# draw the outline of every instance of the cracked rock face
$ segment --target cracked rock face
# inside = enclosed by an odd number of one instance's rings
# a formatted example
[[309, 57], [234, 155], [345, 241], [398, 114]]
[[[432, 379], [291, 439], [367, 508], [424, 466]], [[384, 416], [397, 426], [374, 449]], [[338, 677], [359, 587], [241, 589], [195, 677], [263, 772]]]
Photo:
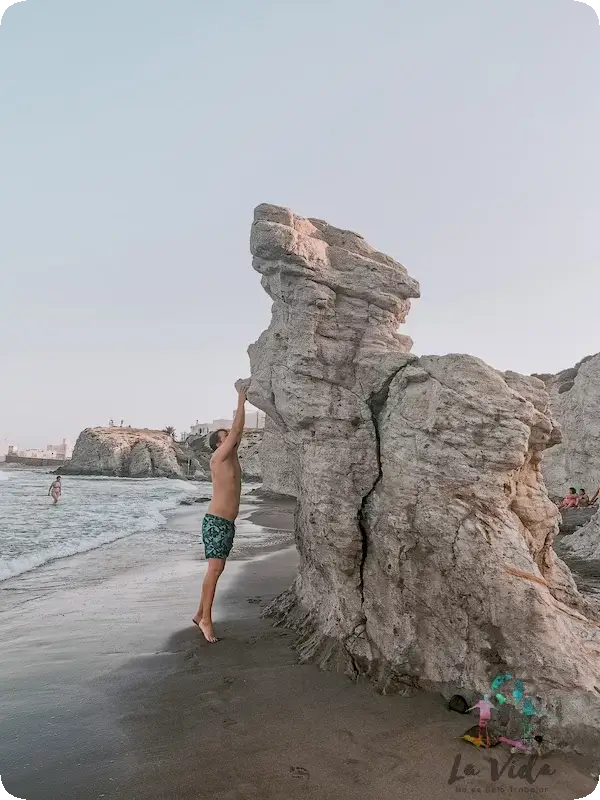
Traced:
[[554, 375], [539, 376], [544, 380], [551, 399], [551, 411], [562, 432], [562, 442], [553, 447], [544, 454], [543, 471], [546, 484], [551, 494], [563, 497], [571, 485], [585, 489], [592, 495], [600, 484], [600, 353], [581, 361], [573, 368]]
[[549, 401], [544, 382], [512, 373], [500, 374], [472, 356], [416, 357], [410, 354], [411, 340], [396, 333], [419, 289], [401, 265], [370, 247], [361, 237], [273, 206], [258, 206], [250, 240], [254, 266], [273, 301], [271, 326], [249, 350], [252, 376], [249, 400], [267, 413], [294, 466], [298, 499], [295, 534], [302, 565], [294, 586], [274, 603], [271, 612], [301, 632], [301, 655], [352, 674], [366, 673], [386, 691], [422, 688], [467, 694], [484, 693], [497, 672], [509, 670], [546, 698], [545, 739], [559, 746], [596, 747], [600, 724], [600, 646], [599, 625], [552, 546], [558, 527], [558, 511], [548, 497], [539, 471], [543, 451], [560, 439], [548, 411]]
[[[575, 689], [586, 665], [590, 690], [599, 666], [594, 665], [598, 646], [597, 627], [565, 566], [551, 548], [557, 528], [557, 511], [544, 489], [539, 466], [541, 454], [555, 434], [541, 382], [519, 376], [503, 376], [472, 356], [423, 357], [398, 373], [391, 383], [388, 398], [379, 418], [382, 476], [366, 508], [368, 536], [367, 559], [364, 567], [366, 632], [371, 648], [397, 675], [418, 676], [421, 686], [487, 689], [490, 675], [506, 670], [546, 684], [549, 679]], [[592, 632], [596, 641], [577, 665], [572, 662], [573, 647], [582, 645]]]

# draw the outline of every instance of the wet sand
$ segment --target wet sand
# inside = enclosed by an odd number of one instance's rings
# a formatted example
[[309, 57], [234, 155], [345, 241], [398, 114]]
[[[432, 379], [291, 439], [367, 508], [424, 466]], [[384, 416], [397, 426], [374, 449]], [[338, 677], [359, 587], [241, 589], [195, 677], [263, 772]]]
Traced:
[[[9, 793], [28, 800], [54, 798], [146, 800], [214, 798], [218, 800], [292, 800], [303, 798], [322, 800], [446, 798], [465, 793], [532, 794], [569, 800], [590, 795], [597, 782], [578, 768], [574, 760], [554, 755], [539, 762], [552, 765], [554, 776], [540, 776], [533, 785], [505, 773], [497, 783], [491, 781], [490, 757], [505, 761], [510, 754], [500, 749], [480, 753], [457, 737], [476, 721], [448, 711], [439, 696], [423, 694], [410, 698], [377, 695], [370, 685], [297, 663], [292, 633], [260, 618], [264, 605], [293, 581], [298, 557], [288, 541], [288, 546], [245, 560], [232, 561], [225, 571], [215, 611], [215, 625], [223, 640], [210, 646], [191, 623], [204, 568], [199, 552], [164, 554], [158, 563], [137, 562], [124, 572], [111, 571], [106, 578], [40, 595], [0, 615], [0, 635], [4, 644], [0, 675], [4, 690], [0, 702], [4, 733], [0, 747], [0, 775]], [[249, 513], [254, 521], [290, 527], [292, 510], [266, 504]], [[462, 759], [459, 776], [468, 762], [481, 772], [449, 783], [456, 756]], [[186, 509], [174, 524], [197, 527], [203, 511]]]

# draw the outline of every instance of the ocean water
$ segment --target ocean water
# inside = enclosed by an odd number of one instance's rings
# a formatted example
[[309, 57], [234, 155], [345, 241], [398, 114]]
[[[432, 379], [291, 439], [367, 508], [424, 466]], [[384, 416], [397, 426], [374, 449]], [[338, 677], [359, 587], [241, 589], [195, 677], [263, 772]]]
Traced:
[[95, 549], [130, 536], [158, 529], [165, 521], [164, 511], [176, 508], [184, 497], [200, 493], [210, 494], [210, 486], [163, 479], [134, 480], [67, 476], [63, 478], [63, 496], [56, 507], [47, 495], [53, 476], [44, 471], [4, 470], [0, 469], [0, 581], [28, 572], [50, 562]]

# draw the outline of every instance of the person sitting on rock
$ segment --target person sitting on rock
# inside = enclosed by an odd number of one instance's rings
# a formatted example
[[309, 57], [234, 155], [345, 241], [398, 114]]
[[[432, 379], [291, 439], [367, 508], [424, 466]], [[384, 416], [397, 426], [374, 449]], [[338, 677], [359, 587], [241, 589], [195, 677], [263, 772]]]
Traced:
[[560, 510], [571, 508], [577, 508], [579, 504], [579, 497], [575, 488], [571, 487], [568, 494], [562, 501], [558, 506]]
[[579, 490], [578, 499], [579, 500], [578, 505], [580, 507], [588, 507], [590, 504], [590, 499], [586, 492], [587, 491], [583, 488]]

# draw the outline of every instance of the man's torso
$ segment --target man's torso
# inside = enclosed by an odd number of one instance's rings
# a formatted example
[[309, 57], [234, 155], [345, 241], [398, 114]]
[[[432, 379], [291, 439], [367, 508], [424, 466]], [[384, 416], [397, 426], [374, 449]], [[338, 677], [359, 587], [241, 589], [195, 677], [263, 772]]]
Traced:
[[241, 488], [241, 469], [236, 450], [227, 458], [223, 460], [211, 460], [211, 473], [213, 489], [212, 499], [207, 513], [235, 522], [239, 511]]

